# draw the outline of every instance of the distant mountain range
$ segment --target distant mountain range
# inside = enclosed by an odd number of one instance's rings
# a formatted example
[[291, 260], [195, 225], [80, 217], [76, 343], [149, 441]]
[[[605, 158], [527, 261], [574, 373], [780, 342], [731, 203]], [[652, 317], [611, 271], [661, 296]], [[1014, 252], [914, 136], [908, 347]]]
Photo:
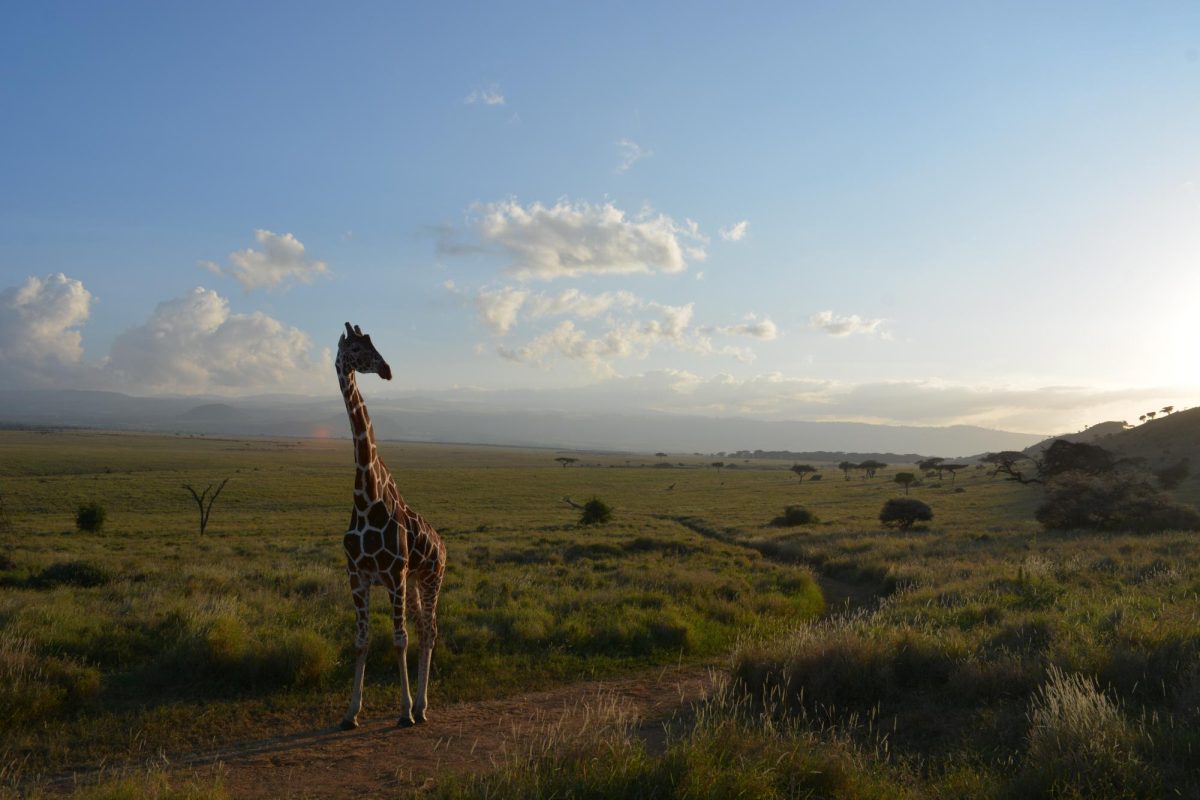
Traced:
[[[628, 412], [570, 411], [489, 406], [486, 402], [455, 402], [436, 398], [418, 397], [372, 400], [370, 408], [377, 435], [382, 439], [509, 445], [633, 452], [709, 453], [744, 450], [885, 454], [897, 453], [960, 458], [989, 451], [1025, 449], [1045, 437], [970, 426], [928, 427], [877, 425], [848, 422], [770, 421], [738, 417], [705, 417], [647, 411]], [[219, 398], [173, 397], [134, 397], [111, 391], [0, 391], [0, 424], [11, 426], [59, 426], [243, 436], [346, 437], [350, 428], [341, 401], [298, 397]]]

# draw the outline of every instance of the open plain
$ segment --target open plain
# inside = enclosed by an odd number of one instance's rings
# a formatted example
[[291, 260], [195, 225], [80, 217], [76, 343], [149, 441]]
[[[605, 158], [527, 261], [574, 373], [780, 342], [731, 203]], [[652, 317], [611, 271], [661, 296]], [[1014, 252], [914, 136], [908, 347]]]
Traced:
[[[394, 730], [398, 682], [383, 594], [375, 595], [363, 730], [339, 733], [353, 662], [353, 614], [340, 549], [354, 473], [347, 440], [228, 439], [79, 431], [0, 431], [0, 774], [4, 792], [25, 796], [140, 797], [278, 796], [593, 797], [1125, 797], [1194, 796], [1200, 783], [1200, 550], [1194, 534], [1163, 531], [1139, 535], [1046, 531], [1032, 518], [1041, 493], [975, 467], [910, 489], [935, 510], [932, 522], [904, 532], [882, 527], [877, 518], [884, 500], [903, 494], [892, 464], [870, 479], [821, 464], [820, 479], [799, 481], [786, 462], [687, 455], [602, 454], [385, 442], [381, 450], [407, 500], [439, 529], [450, 551], [426, 726]], [[228, 478], [203, 537], [187, 483], [200, 489]], [[610, 523], [581, 527], [576, 507], [594, 496], [614, 507]], [[107, 511], [101, 531], [76, 530], [77, 507], [95, 501]], [[771, 524], [790, 505], [804, 505], [818, 521], [790, 528]], [[1176, 493], [1195, 501], [1194, 477]]]

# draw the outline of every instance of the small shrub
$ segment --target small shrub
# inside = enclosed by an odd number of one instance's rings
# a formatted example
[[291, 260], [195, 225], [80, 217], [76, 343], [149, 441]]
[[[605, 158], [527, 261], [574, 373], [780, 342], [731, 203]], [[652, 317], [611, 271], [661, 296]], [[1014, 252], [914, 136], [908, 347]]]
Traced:
[[336, 660], [334, 648], [323, 637], [312, 631], [298, 631], [283, 634], [266, 642], [252, 659], [249, 667], [259, 681], [271, 685], [281, 685], [298, 688], [316, 686], [324, 674], [332, 668]]
[[613, 511], [611, 507], [599, 498], [594, 497], [588, 501], [584, 505], [579, 524], [587, 526], [591, 525], [607, 523], [611, 520]]
[[77, 529], [87, 532], [98, 532], [103, 528], [106, 518], [106, 512], [103, 506], [95, 502], [81, 505], [77, 508], [76, 522]]
[[86, 561], [55, 562], [42, 570], [31, 582], [36, 586], [42, 588], [50, 588], [60, 585], [67, 585], [85, 588], [100, 586], [110, 582], [111, 576], [106, 570]]
[[815, 515], [802, 506], [795, 505], [785, 507], [784, 514], [774, 519], [771, 524], [780, 527], [791, 527], [795, 526], [813, 524], [819, 521]]
[[879, 519], [886, 526], [894, 526], [904, 530], [909, 528], [916, 522], [920, 521], [924, 522], [932, 520], [933, 512], [929, 505], [915, 498], [894, 498], [887, 501], [880, 512]]

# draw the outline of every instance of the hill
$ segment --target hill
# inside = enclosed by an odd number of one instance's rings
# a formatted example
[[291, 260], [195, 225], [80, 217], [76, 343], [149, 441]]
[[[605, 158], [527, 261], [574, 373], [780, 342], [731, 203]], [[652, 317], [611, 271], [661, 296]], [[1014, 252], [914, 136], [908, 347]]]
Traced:
[[1056, 440], [1062, 439], [1074, 442], [1094, 444], [1123, 457], [1143, 459], [1153, 469], [1173, 464], [1184, 458], [1200, 465], [1200, 407], [1157, 418], [1134, 427], [1128, 427], [1122, 422], [1110, 421], [1091, 426], [1083, 431], [1051, 437], [1025, 449], [1025, 453], [1032, 456], [1038, 455]]

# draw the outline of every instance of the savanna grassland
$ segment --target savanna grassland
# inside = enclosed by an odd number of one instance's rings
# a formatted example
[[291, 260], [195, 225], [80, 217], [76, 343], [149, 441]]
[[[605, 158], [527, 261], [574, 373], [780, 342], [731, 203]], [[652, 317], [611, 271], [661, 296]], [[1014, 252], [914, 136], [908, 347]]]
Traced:
[[[679, 663], [718, 665], [721, 685], [679, 720], [662, 746], [650, 747], [627, 717], [599, 714], [583, 732], [549, 731], [537, 754], [466, 774], [439, 776], [424, 791], [440, 797], [1197, 797], [1200, 777], [1200, 553], [1195, 533], [1103, 534], [1045, 531], [1032, 518], [1041, 492], [973, 470], [910, 489], [935, 511], [929, 524], [909, 531], [884, 530], [877, 518], [883, 501], [902, 494], [891, 466], [869, 481], [825, 467], [820, 480], [799, 482], [783, 462], [740, 462], [717, 470], [703, 457], [657, 457], [568, 454], [580, 460], [563, 469], [550, 451], [384, 443], [382, 451], [408, 501], [440, 529], [450, 554], [431, 689], [431, 709]], [[344, 710], [350, 682], [353, 617], [339, 550], [354, 475], [348, 441], [233, 440], [79, 432], [1, 432], [0, 445], [0, 778], [9, 792], [58, 792], [53, 779], [100, 764], [137, 764], [236, 740], [331, 724]], [[382, 594], [374, 596], [366, 717], [389, 716], [396, 707], [397, 682]], [[89, 796], [223, 795], [222, 785], [176, 787], [160, 776], [83, 788]], [[229, 477], [203, 538], [186, 482], [200, 488]], [[611, 523], [581, 528], [575, 507], [595, 494], [616, 508]], [[76, 508], [100, 501], [108, 515], [100, 533], [75, 529]], [[771, 521], [797, 503], [817, 514], [816, 523], [780, 528]], [[819, 585], [831, 596], [858, 598], [857, 608], [826, 610]], [[1195, 480], [1178, 490], [1194, 501]]]

